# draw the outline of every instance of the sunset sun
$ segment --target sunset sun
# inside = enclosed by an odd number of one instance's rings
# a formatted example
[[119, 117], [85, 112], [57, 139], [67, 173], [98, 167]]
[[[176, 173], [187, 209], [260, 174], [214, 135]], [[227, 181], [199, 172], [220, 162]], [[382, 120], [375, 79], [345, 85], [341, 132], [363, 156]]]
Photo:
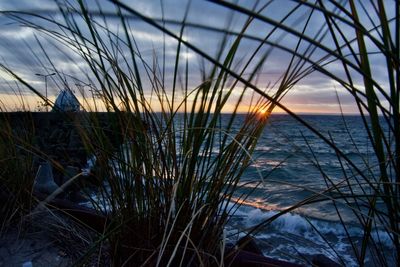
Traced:
[[271, 112], [269, 111], [267, 107], [260, 107], [257, 109], [257, 113], [259, 117], [264, 119], [268, 117], [269, 116]]

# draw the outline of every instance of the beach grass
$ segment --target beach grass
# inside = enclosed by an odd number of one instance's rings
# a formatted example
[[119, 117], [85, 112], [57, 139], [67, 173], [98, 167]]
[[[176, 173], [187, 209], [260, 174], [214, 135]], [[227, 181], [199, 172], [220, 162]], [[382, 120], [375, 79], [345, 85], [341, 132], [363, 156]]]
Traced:
[[[326, 184], [326, 188], [267, 219], [245, 233], [256, 233], [281, 216], [300, 207], [328, 201], [332, 203], [351, 244], [358, 265], [365, 265], [369, 257], [376, 266], [387, 266], [399, 261], [400, 182], [399, 73], [399, 3], [365, 2], [349, 0], [346, 4], [338, 1], [322, 2], [292, 1], [297, 5], [278, 21], [261, 14], [269, 4], [255, 6], [251, 9], [231, 2], [210, 1], [232, 12], [244, 15], [246, 19], [239, 31], [220, 29], [187, 22], [189, 7], [181, 21], [174, 21], [179, 30], [172, 31], [164, 19], [156, 19], [140, 13], [133, 7], [118, 1], [111, 1], [117, 12], [111, 14], [99, 7], [93, 13], [84, 1], [60, 4], [58, 11], [63, 20], [57, 20], [47, 15], [27, 12], [2, 12], [17, 21], [42, 33], [53, 42], [68, 46], [85, 64], [85, 75], [93, 86], [103, 107], [118, 119], [105, 130], [95, 118], [89, 121], [89, 129], [82, 126], [79, 131], [88, 153], [96, 156], [95, 177], [99, 180], [96, 197], [91, 196], [94, 207], [111, 218], [111, 222], [105, 226], [101, 241], [93, 243], [93, 248], [106, 239], [110, 245], [110, 254], [114, 265], [118, 266], [134, 264], [171, 266], [204, 265], [223, 265], [225, 241], [224, 228], [235, 210], [248, 196], [235, 197], [241, 176], [252, 161], [252, 155], [270, 114], [277, 107], [285, 111], [327, 144], [337, 156], [343, 175], [341, 180], [332, 179], [318, 163], [318, 158], [312, 158]], [[353, 98], [368, 134], [374, 160], [373, 165], [366, 158], [362, 164], [349, 158], [332, 137], [316, 128], [280, 102], [288, 91], [304, 78], [313, 73], [321, 73], [345, 90]], [[162, 36], [175, 41], [174, 68], [167, 73], [165, 61], [166, 41], [163, 45], [164, 54], [150, 59], [141, 53], [132, 30], [132, 16], [158, 30]], [[273, 49], [280, 49], [290, 54], [286, 67], [274, 88], [263, 89], [257, 82], [261, 70], [269, 61]], [[215, 55], [211, 55], [184, 37], [188, 26], [218, 32], [224, 35]], [[9, 146], [5, 144], [20, 141], [10, 131], [0, 146], [2, 155], [16, 155], [4, 161], [3, 177], [8, 177], [20, 160], [21, 150], [14, 151], [20, 144]], [[199, 70], [201, 79], [196, 85], [192, 85], [192, 63], [181, 55], [188, 51], [196, 53], [202, 60], [210, 63], [211, 67]], [[349, 226], [343, 218], [342, 204], [353, 213], [363, 231], [361, 244], [349, 234]], [[386, 80], [381, 82], [371, 64], [372, 58], [378, 56], [386, 62]], [[301, 30], [293, 29], [287, 19], [300, 8], [306, 13]], [[29, 181], [31, 155], [27, 153], [18, 180], [28, 183], [24, 190], [31, 188]], [[256, 21], [272, 28], [263, 38], [252, 35], [247, 29]], [[10, 68], [2, 64], [3, 69], [34, 94], [44, 98], [42, 94]], [[387, 233], [394, 248], [394, 254], [384, 252], [378, 232], [382, 230]], [[253, 96], [244, 120], [239, 122], [238, 111], [249, 91]], [[250, 39], [258, 44], [242, 61], [241, 44]], [[272, 36], [277, 30], [296, 38], [294, 44], [277, 41]], [[316, 15], [325, 23], [316, 31], [309, 34], [309, 21]], [[124, 147], [118, 148], [107, 137], [110, 130]], [[111, 19], [118, 21], [121, 27], [117, 33], [109, 27]], [[56, 72], [62, 81], [62, 73], [52, 64], [53, 69], [47, 71]], [[230, 115], [223, 115], [228, 105], [234, 107]], [[371, 6], [374, 13], [366, 13], [364, 4]], [[345, 263], [339, 252], [335, 252], [338, 262]], [[7, 213], [15, 211], [14, 205], [11, 201]], [[97, 111], [97, 106], [87, 106], [88, 111]], [[50, 56], [42, 49], [42, 54], [51, 62]], [[36, 40], [42, 48], [44, 41]], [[20, 189], [10, 186], [15, 193]], [[56, 25], [61, 31], [52, 31]]]
[[[34, 171], [33, 156], [32, 152], [33, 137], [28, 130], [20, 129], [20, 131], [13, 131], [12, 126], [9, 122], [6, 113], [1, 115], [2, 128], [0, 132], [0, 179], [1, 183], [0, 190], [0, 194], [2, 201], [0, 213], [1, 217], [0, 224], [0, 233], [6, 230], [8, 226], [12, 225], [21, 220], [22, 216], [26, 215], [30, 210], [32, 203], [31, 195], [33, 184], [32, 175]], [[26, 124], [25, 127], [28, 128], [33, 125]]]

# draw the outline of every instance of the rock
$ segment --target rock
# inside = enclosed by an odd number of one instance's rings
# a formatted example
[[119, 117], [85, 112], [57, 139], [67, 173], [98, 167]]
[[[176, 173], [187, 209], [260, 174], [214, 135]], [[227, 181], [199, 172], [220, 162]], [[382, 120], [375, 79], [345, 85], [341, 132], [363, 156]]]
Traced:
[[[86, 226], [90, 226], [90, 228], [100, 233], [104, 233], [104, 229], [110, 226], [110, 218], [98, 212], [93, 209], [88, 208], [66, 199], [56, 199], [58, 198], [50, 200], [52, 201], [46, 203], [48, 208], [55, 209], [69, 215], [71, 219], [75, 220], [77, 222]], [[46, 196], [42, 193], [38, 192], [34, 192], [34, 196], [41, 201], [46, 199]]]
[[81, 138], [78, 133], [74, 130], [72, 130], [70, 135], [69, 138], [68, 148], [71, 149], [76, 150], [84, 147], [84, 143], [83, 145]]
[[255, 254], [263, 256], [263, 254], [256, 242], [256, 239], [251, 236], [250, 236], [247, 235], [238, 240], [238, 241], [236, 245], [237, 246], [239, 250], [250, 252]]
[[34, 189], [45, 194], [49, 195], [59, 188], [59, 186], [54, 182], [54, 178], [52, 170], [52, 167], [48, 161], [47, 161], [40, 163], [35, 179], [34, 188]]
[[24, 262], [22, 265], [22, 267], [32, 267], [33, 265], [31, 261], [26, 261], [28, 262]]
[[312, 262], [313, 266], [322, 267], [340, 267], [341, 265], [332, 260], [326, 256], [322, 254], [317, 254], [312, 258]]
[[302, 265], [298, 264], [275, 259], [269, 257], [265, 257], [259, 247], [255, 238], [251, 236], [245, 236], [239, 240], [234, 248], [228, 248], [226, 254], [224, 262], [226, 266], [235, 267], [240, 267], [244, 266], [249, 267], [274, 267], [278, 266], [283, 267], [303, 267]]
[[302, 265], [275, 259], [267, 257], [250, 252], [241, 250], [231, 255], [227, 255], [224, 260], [225, 266], [236, 267], [244, 267], [242, 266], [251, 267], [278, 267], [276, 266], [283, 267], [303, 267]]
[[83, 195], [83, 194], [79, 192], [74, 191], [70, 193], [68, 197], [69, 200], [75, 203], [81, 203], [90, 201], [90, 199], [89, 199]]
[[64, 175], [62, 180], [62, 184], [63, 184], [67, 182], [72, 178], [76, 176], [79, 172], [79, 169], [77, 167], [71, 166], [67, 166], [64, 171]]

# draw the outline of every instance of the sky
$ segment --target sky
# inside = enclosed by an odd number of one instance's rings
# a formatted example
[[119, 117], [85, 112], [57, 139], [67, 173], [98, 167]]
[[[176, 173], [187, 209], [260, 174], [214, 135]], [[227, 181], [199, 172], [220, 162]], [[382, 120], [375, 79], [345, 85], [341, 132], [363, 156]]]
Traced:
[[[75, 1], [28, 0], [12, 1], [0, 0], [0, 63], [23, 79], [28, 84], [44, 95], [46, 86], [49, 99], [53, 101], [61, 89], [71, 88], [82, 102], [85, 98], [88, 106], [93, 106], [91, 89], [99, 89], [101, 80], [95, 78], [91, 70], [77, 50], [63, 35], [67, 34], [60, 25], [66, 25], [66, 20], [58, 10], [57, 1], [62, 8], [78, 7]], [[235, 35], [228, 35], [226, 45], [221, 49], [224, 38], [223, 30], [239, 33], [243, 29], [248, 17], [241, 12], [234, 12], [223, 6], [206, 1], [157, 0], [159, 1], [134, 1], [121, 1], [136, 12], [144, 16], [155, 19], [158, 24], [174, 34], [179, 35], [182, 23], [185, 19], [183, 39], [205, 54], [215, 59], [220, 49], [223, 55], [220, 62], [226, 57], [235, 40]], [[189, 47], [182, 45], [178, 65], [176, 65], [177, 41], [141, 19], [124, 10], [129, 28], [129, 33], [135, 42], [135, 48], [143, 60], [139, 69], [145, 91], [151, 96], [153, 84], [145, 69], [156, 66], [158, 78], [164, 77], [164, 88], [169, 93], [173, 85], [174, 70], [178, 72], [177, 87], [184, 83], [186, 63], [188, 67], [188, 89], [195, 89], [202, 83], [202, 73], [209, 73], [213, 66], [207, 59]], [[255, 19], [250, 24], [243, 33], [248, 36], [241, 41], [230, 69], [248, 80], [260, 60], [265, 59], [252, 82], [255, 86], [269, 94], [275, 92], [281, 83], [281, 77], [290, 67], [292, 58], [291, 54], [265, 43], [257, 50], [261, 40], [265, 39], [269, 42], [276, 43], [285, 48], [294, 49], [298, 47], [299, 53], [308, 53], [308, 43], [291, 34], [273, 28], [271, 24]], [[340, 113], [340, 108], [346, 113], [358, 113], [351, 95], [337, 82], [315, 70], [288, 87], [282, 103], [294, 112], [307, 113]], [[305, 7], [295, 9], [297, 1], [287, 0], [272, 1], [235, 1], [241, 8], [259, 10], [261, 15], [274, 21], [283, 21], [283, 25], [300, 32], [304, 30], [307, 36], [314, 38], [319, 30], [327, 30], [322, 14]], [[23, 104], [31, 109], [40, 109], [40, 99], [5, 70], [0, 68], [0, 100], [2, 105], [10, 110], [19, 109]], [[108, 0], [87, 0], [85, 4], [100, 30], [101, 38], [108, 40], [107, 31], [101, 31], [102, 27], [106, 27], [111, 33], [124, 39], [123, 25], [116, 15], [116, 7]], [[384, 62], [378, 54], [371, 58], [371, 65], [377, 81], [385, 87], [386, 75]], [[372, 6], [358, 4], [364, 28], [371, 29], [374, 18]], [[122, 55], [131, 60], [128, 49], [122, 45], [119, 51], [112, 51], [112, 43], [106, 43], [111, 53], [120, 54], [117, 59], [124, 69]], [[247, 90], [239, 111], [245, 111], [253, 104], [254, 94], [253, 90]], [[76, 26], [84, 36], [90, 36], [90, 32], [81, 17], [75, 13], [74, 18]], [[337, 62], [330, 62], [325, 68], [341, 78], [344, 68]], [[226, 111], [230, 112], [245, 85], [239, 82]], [[9, 11], [19, 11], [31, 13], [57, 21], [58, 25], [37, 17], [18, 13], [18, 18], [10, 16]], [[322, 49], [315, 49], [308, 57], [314, 61], [323, 59], [326, 54]], [[332, 38], [327, 34], [319, 41], [330, 48], [335, 47]], [[354, 31], [343, 24], [341, 28], [345, 36], [350, 39], [354, 37]], [[353, 82], [358, 89], [363, 90], [361, 78], [355, 74]], [[370, 51], [376, 50], [373, 44], [367, 40], [367, 46]], [[305, 63], [300, 73], [310, 67], [310, 63]], [[234, 83], [234, 79], [230, 77], [226, 86]], [[182, 96], [175, 95], [177, 103], [182, 100]], [[389, 16], [391, 2], [387, 2]], [[99, 16], [100, 11], [106, 14], [105, 17]], [[43, 75], [47, 75], [57, 73], [45, 79]], [[155, 111], [161, 107], [154, 104]], [[243, 69], [247, 62], [249, 67]], [[354, 63], [355, 59], [348, 58]]]

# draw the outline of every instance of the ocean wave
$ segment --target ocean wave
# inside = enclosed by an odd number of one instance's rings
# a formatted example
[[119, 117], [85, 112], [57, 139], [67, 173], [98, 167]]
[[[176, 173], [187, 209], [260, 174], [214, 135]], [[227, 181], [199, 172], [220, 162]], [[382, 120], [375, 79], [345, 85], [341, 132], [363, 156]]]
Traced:
[[[339, 222], [329, 221], [321, 219], [312, 218], [293, 212], [288, 212], [279, 216], [259, 231], [256, 236], [263, 243], [269, 245], [263, 247], [263, 251], [267, 255], [286, 260], [285, 256], [280, 254], [282, 250], [296, 254], [309, 255], [323, 254], [333, 260], [338, 261], [338, 257], [345, 261], [347, 266], [357, 266], [357, 262], [349, 238], [349, 236], [356, 246], [361, 243], [364, 236], [364, 230], [355, 224], [350, 224], [345, 227]], [[259, 206], [260, 208], [244, 204], [235, 213], [235, 227], [242, 229], [249, 229], [279, 214], [282, 210], [274, 210], [274, 206], [265, 207]], [[371, 234], [371, 242], [380, 243], [386, 254], [394, 251], [394, 246], [389, 233], [383, 229], [376, 227]], [[280, 250], [276, 245], [282, 246]]]

